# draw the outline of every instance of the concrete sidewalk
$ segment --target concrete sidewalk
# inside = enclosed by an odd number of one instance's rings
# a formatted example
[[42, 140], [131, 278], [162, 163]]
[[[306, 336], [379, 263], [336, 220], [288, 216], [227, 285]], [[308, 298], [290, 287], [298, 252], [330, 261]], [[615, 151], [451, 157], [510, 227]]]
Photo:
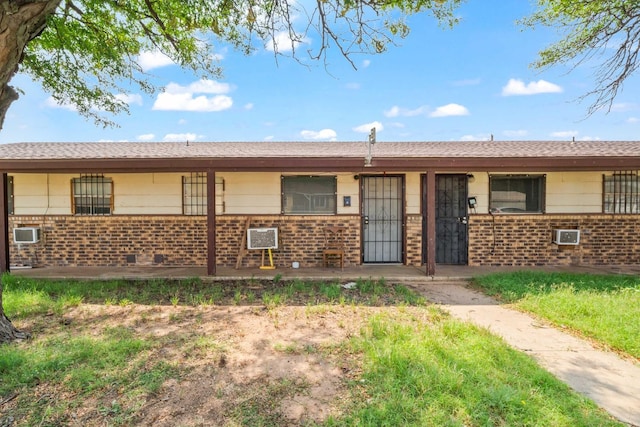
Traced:
[[457, 318], [468, 321], [485, 328], [504, 339], [511, 346], [532, 356], [546, 369], [575, 390], [585, 395], [616, 418], [632, 426], [640, 427], [640, 365], [620, 358], [615, 353], [598, 350], [589, 343], [543, 323], [525, 314], [500, 306], [495, 300], [469, 288], [462, 283], [447, 283], [433, 282], [411, 286], [431, 301], [439, 304]]

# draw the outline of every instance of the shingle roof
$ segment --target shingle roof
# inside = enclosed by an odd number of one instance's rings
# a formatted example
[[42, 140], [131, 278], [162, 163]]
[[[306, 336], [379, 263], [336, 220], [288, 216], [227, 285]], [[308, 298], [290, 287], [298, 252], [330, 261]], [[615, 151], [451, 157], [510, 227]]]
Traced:
[[[45, 159], [50, 160], [93, 159], [157, 159], [194, 158], [315, 157], [344, 158], [362, 157], [367, 154], [368, 148], [366, 142], [194, 142], [188, 143], [144, 142], [22, 143], [0, 144], [0, 159], [13, 160]], [[640, 141], [478, 141], [474, 142], [436, 141], [434, 142], [379, 142], [373, 146], [372, 152], [375, 157], [398, 158], [449, 158], [453, 157], [468, 158], [576, 157], [615, 157], [640, 156]]]
[[[369, 149], [367, 143], [361, 142], [197, 142], [187, 143], [147, 142], [47, 143], [24, 143], [0, 144], [0, 171], [148, 171], [207, 170], [352, 171], [362, 168]], [[437, 170], [441, 171], [478, 170], [531, 171], [550, 170], [613, 170], [640, 169], [640, 141], [486, 141], [464, 142], [444, 141], [422, 142], [392, 142], [380, 141], [372, 147], [373, 166], [369, 171]]]

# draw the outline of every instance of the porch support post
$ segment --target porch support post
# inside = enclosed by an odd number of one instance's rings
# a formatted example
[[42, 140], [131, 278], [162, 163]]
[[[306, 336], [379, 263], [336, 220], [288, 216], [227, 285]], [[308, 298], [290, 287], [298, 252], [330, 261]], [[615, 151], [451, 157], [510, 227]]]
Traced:
[[9, 272], [10, 269], [9, 231], [8, 220], [8, 174], [3, 172], [0, 176], [0, 273]]
[[427, 227], [426, 234], [427, 238], [426, 247], [426, 275], [431, 276], [435, 275], [436, 257], [435, 258], [436, 248], [436, 186], [435, 171], [427, 171], [426, 178], [426, 229]]
[[215, 189], [216, 185], [215, 171], [210, 169], [206, 171], [207, 177], [207, 275], [216, 275], [216, 193]]

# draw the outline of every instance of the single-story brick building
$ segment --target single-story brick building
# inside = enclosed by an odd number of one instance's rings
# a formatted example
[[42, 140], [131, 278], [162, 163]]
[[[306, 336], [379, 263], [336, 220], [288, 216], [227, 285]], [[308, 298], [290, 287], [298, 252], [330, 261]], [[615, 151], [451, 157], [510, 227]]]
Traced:
[[426, 274], [434, 274], [438, 264], [457, 264], [506, 266], [640, 264], [640, 141], [487, 141], [479, 142], [279, 142], [119, 143], [21, 143], [0, 145], [0, 270], [7, 271], [13, 266], [127, 266], [132, 265], [207, 266], [209, 274], [215, 274], [217, 266], [261, 266], [261, 250], [244, 252], [246, 228], [277, 228], [278, 248], [273, 251], [275, 265], [288, 266], [297, 261], [301, 267], [322, 266], [323, 227], [333, 225], [347, 228], [345, 264], [394, 263], [426, 267]]

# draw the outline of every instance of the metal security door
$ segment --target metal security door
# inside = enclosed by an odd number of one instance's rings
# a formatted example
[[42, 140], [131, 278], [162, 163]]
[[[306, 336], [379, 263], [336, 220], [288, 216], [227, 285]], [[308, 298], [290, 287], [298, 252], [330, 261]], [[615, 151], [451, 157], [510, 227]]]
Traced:
[[447, 264], [466, 265], [468, 260], [467, 207], [467, 175], [436, 175], [436, 263]]
[[402, 263], [403, 256], [403, 176], [368, 176], [361, 179], [362, 208], [363, 263]]

